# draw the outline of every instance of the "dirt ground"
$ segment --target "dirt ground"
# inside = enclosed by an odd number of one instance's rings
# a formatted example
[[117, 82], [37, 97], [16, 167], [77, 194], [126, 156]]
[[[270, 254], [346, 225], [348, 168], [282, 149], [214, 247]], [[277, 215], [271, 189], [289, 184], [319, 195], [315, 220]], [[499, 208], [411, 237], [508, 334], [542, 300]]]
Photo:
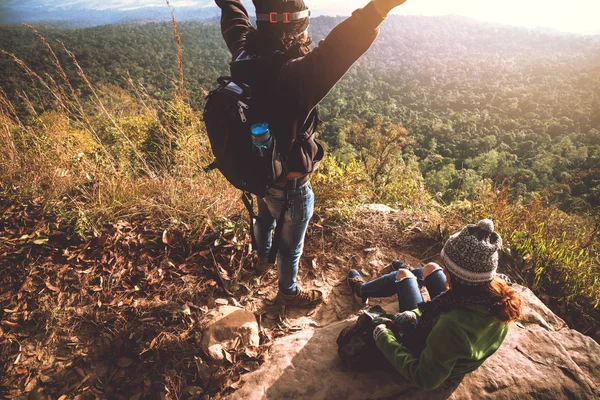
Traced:
[[[145, 219], [103, 226], [84, 237], [77, 235], [69, 224], [34, 201], [17, 205], [0, 201], [0, 367], [0, 396], [9, 399], [198, 399], [217, 398], [243, 385], [242, 374], [260, 367], [272, 340], [305, 328], [323, 326], [359, 313], [361, 307], [350, 294], [345, 278], [349, 268], [358, 269], [367, 280], [389, 271], [391, 259], [402, 259], [415, 268], [439, 254], [441, 239], [424, 234], [436, 230], [423, 225], [434, 223], [400, 212], [358, 211], [353, 224], [330, 226], [316, 214], [310, 224], [298, 279], [303, 287], [323, 290], [326, 302], [312, 309], [287, 309], [273, 304], [277, 289], [276, 271], [257, 279], [253, 269], [254, 258], [247, 235], [235, 221], [226, 221], [217, 229], [195, 232], [183, 224]], [[224, 364], [212, 363], [199, 345], [207, 311], [221, 304], [233, 304], [252, 310], [258, 317], [261, 330], [261, 347], [252, 349], [232, 348]]]

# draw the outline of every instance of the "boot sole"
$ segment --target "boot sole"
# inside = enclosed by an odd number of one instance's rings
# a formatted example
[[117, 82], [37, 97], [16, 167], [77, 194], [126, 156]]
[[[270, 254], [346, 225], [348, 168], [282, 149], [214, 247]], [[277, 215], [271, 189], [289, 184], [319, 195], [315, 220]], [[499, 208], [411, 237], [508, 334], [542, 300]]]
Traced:
[[350, 284], [350, 282], [348, 278], [347, 281], [347, 285], [355, 302], [360, 305], [363, 306], [367, 306], [368, 304], [368, 298], [366, 299], [364, 299], [356, 294], [352, 288]]
[[312, 303], [298, 305], [298, 304], [283, 303], [275, 301], [275, 304], [281, 306], [292, 307], [296, 308], [311, 307], [315, 306], [323, 302], [321, 301], [323, 300], [317, 300], [319, 301], [311, 302]]

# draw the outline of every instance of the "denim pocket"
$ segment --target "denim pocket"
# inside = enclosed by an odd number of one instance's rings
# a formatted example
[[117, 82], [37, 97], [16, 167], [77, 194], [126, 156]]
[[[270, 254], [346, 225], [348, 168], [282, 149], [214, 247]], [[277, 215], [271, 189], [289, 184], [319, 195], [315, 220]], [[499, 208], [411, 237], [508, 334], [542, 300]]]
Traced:
[[307, 182], [302, 189], [302, 212], [303, 220], [305, 221], [311, 218], [313, 214], [314, 206], [314, 193], [311, 186], [310, 182]]
[[[269, 188], [267, 192], [267, 196], [265, 196], [264, 200], [267, 205], [272, 216], [276, 220], [280, 218], [282, 208], [287, 205], [285, 191], [273, 188]], [[287, 210], [286, 212], [286, 218], [287, 216]]]

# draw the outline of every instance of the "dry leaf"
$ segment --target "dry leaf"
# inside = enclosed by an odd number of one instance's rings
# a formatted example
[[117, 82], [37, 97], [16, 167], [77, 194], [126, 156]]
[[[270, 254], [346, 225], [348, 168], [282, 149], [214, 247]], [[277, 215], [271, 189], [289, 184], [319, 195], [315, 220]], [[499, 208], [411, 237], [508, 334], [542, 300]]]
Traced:
[[242, 368], [248, 372], [251, 372], [255, 371], [260, 367], [260, 363], [257, 361], [250, 360], [246, 360], [241, 363], [242, 364]]
[[217, 271], [222, 279], [225, 280], [229, 281], [231, 278], [229, 277], [229, 273], [222, 267], [218, 264], [216, 266]]
[[203, 389], [201, 387], [197, 386], [189, 386], [184, 389], [184, 393], [187, 393], [192, 396], [199, 395], [203, 393]]
[[133, 364], [133, 360], [129, 358], [125, 357], [121, 357], [117, 362], [117, 366], [118, 366], [121, 368], [126, 368]]
[[27, 393], [32, 391], [37, 385], [37, 378], [34, 377], [33, 379], [29, 380], [25, 386], [24, 391], [25, 392]]
[[227, 361], [231, 364], [235, 363], [234, 362], [234, 359], [231, 354], [231, 353], [225, 350], [223, 350], [223, 353], [226, 361]]
[[202, 358], [195, 356], [194, 357], [199, 377], [202, 380], [208, 380], [211, 376], [210, 368]]
[[210, 250], [205, 250], [198, 252], [198, 254], [199, 256], [205, 258], [209, 258], [207, 257], [210, 253]]
[[23, 375], [27, 373], [28, 371], [28, 369], [20, 366], [16, 366], [14, 369], [17, 374], [19, 375]]
[[250, 358], [254, 358], [258, 357], [259, 351], [260, 351], [259, 347], [255, 346], [250, 346], [245, 349], [245, 355], [249, 357]]
[[242, 380], [238, 380], [237, 382], [232, 383], [229, 387], [234, 390], [238, 390], [239, 389], [243, 386], [244, 382]]
[[60, 292], [60, 289], [57, 287], [53, 285], [48, 281], [45, 282], [46, 287], [52, 291], [56, 292]]

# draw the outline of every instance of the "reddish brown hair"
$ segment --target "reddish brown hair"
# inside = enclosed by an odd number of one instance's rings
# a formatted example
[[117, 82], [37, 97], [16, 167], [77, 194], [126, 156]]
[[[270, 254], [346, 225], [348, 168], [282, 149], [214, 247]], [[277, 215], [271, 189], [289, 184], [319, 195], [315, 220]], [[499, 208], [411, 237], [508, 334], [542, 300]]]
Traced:
[[493, 316], [500, 321], [508, 323], [519, 319], [521, 315], [521, 299], [517, 292], [503, 279], [497, 276], [493, 280], [486, 284], [473, 286], [462, 283], [456, 279], [452, 280], [452, 275], [450, 275], [450, 284], [452, 291], [460, 295], [470, 296], [480, 294], [485, 291], [491, 296], [492, 302], [490, 309]]
[[505, 322], [509, 322], [517, 320], [521, 317], [521, 307], [522, 303], [520, 297], [514, 289], [503, 279], [499, 277], [495, 277], [487, 286], [490, 294], [491, 294], [495, 301], [490, 308], [491, 313], [499, 320]]

